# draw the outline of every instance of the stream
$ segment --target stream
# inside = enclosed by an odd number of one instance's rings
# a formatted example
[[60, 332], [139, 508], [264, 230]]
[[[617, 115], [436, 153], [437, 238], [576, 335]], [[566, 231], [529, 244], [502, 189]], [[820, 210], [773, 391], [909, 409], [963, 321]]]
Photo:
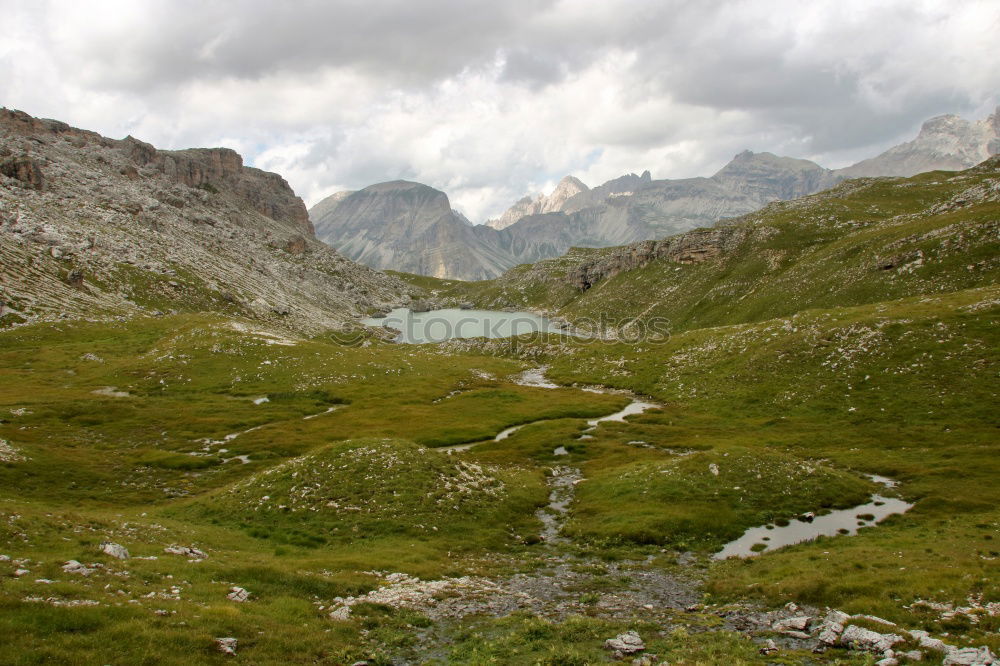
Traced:
[[[576, 387], [577, 389], [593, 393], [626, 395], [633, 401], [622, 409], [607, 415], [588, 420], [586, 429], [579, 439], [589, 439], [593, 437], [589, 433], [594, 430], [600, 423], [610, 421], [624, 422], [628, 416], [640, 414], [648, 410], [663, 407], [661, 405], [643, 400], [634, 393], [624, 390], [594, 386]], [[523, 386], [552, 389], [573, 387], [561, 386], [550, 381], [545, 376], [547, 365], [525, 371], [514, 378], [513, 383]], [[449, 452], [466, 451], [482, 443], [502, 441], [526, 426], [555, 419], [540, 419], [531, 422], [508, 427], [500, 431], [492, 439], [434, 448], [438, 451]], [[553, 452], [557, 455], [563, 455], [567, 453], [564, 447], [559, 447]]]

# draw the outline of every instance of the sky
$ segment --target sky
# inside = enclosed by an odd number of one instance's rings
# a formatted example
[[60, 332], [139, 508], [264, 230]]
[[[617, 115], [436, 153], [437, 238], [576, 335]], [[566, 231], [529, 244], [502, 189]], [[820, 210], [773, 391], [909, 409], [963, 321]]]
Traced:
[[626, 173], [650, 170], [655, 179], [711, 175], [743, 149], [811, 159], [830, 168], [848, 165], [915, 136], [923, 120], [944, 113], [984, 119], [1000, 101], [1000, 1], [841, 0], [783, 1], [561, 0], [123, 0], [0, 0], [0, 105], [59, 120], [115, 138], [131, 134], [160, 148], [227, 146], [240, 152], [248, 164], [282, 174], [310, 207], [331, 193], [395, 179], [417, 180], [447, 192], [454, 206], [476, 223], [497, 215], [523, 195], [548, 191], [568, 173], [592, 186]]

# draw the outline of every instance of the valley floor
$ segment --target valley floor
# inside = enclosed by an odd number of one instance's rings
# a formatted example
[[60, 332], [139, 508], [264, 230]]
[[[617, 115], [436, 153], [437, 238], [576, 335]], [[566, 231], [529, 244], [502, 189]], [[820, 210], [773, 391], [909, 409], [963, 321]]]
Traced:
[[[1000, 288], [986, 287], [845, 308], [819, 309], [757, 323], [692, 330], [657, 344], [582, 343], [569, 338], [454, 341], [439, 345], [395, 345], [372, 339], [351, 347], [327, 337], [298, 338], [220, 316], [189, 314], [111, 323], [71, 321], [0, 330], [0, 573], [0, 662], [14, 664], [351, 663], [588, 664], [617, 659], [604, 641], [631, 630], [641, 635], [652, 664], [873, 663], [882, 656], [840, 646], [813, 652], [826, 609], [876, 616], [897, 626], [856, 618], [854, 624], [881, 631], [923, 630], [955, 647], [1000, 649], [997, 565], [1000, 496], [997, 429]], [[875, 491], [895, 493], [915, 506], [853, 536], [827, 537], [749, 558], [713, 561], [711, 555], [749, 528], [863, 504]], [[605, 385], [647, 396], [663, 407], [588, 430], [587, 421], [618, 411], [630, 402], [628, 394], [581, 391], [573, 385]], [[541, 365], [560, 389], [517, 383], [522, 372]], [[803, 638], [779, 622], [805, 615], [816, 618]], [[928, 661], [942, 658], [908, 633], [898, 651], [922, 649]], [[870, 473], [899, 480], [890, 492], [872, 482]], [[236, 638], [233, 656], [220, 651], [219, 638]], [[107, 541], [127, 548], [129, 559], [117, 559]], [[476, 442], [468, 451], [433, 450]], [[760, 654], [769, 638], [778, 652]], [[496, 433], [525, 425], [500, 441]]]

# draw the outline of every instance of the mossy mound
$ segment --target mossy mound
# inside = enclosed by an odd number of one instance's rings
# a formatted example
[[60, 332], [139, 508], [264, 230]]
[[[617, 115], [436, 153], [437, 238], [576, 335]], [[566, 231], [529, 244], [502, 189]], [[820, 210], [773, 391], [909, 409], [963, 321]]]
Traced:
[[474, 530], [477, 523], [513, 521], [518, 513], [530, 515], [533, 503], [522, 498], [523, 487], [516, 470], [485, 467], [402, 440], [364, 439], [338, 443], [312, 454], [296, 458], [248, 478], [212, 498], [197, 503], [192, 509], [216, 522], [235, 522], [255, 536], [305, 545], [317, 545], [331, 541], [368, 539], [389, 536], [425, 537]]

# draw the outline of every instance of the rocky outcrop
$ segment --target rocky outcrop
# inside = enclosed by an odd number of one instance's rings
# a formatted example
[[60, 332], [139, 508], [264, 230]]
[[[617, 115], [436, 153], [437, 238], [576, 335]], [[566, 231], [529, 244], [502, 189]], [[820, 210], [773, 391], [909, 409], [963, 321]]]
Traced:
[[[107, 318], [178, 311], [212, 311], [272, 322], [282, 328], [308, 332], [337, 328], [374, 308], [397, 304], [414, 289], [386, 275], [351, 262], [314, 238], [304, 205], [280, 176], [245, 167], [239, 154], [227, 149], [164, 151], [131, 137], [117, 141], [55, 121], [38, 119], [18, 111], [0, 110], [0, 156], [24, 156], [33, 166], [0, 174], [0, 282], [3, 286], [1, 325], [67, 318]], [[45, 177], [41, 189], [24, 185], [36, 167]]]
[[622, 272], [641, 268], [656, 260], [664, 260], [680, 264], [700, 263], [714, 258], [738, 244], [745, 235], [744, 229], [736, 227], [723, 227], [717, 229], [696, 231], [658, 241], [645, 241], [617, 248], [610, 252], [601, 253], [599, 257], [576, 265], [569, 269], [565, 278], [568, 283], [584, 292], [598, 282], [608, 279]]
[[25, 187], [37, 190], [43, 190], [45, 186], [45, 180], [41, 169], [37, 161], [26, 155], [22, 155], [17, 157], [11, 157], [0, 161], [0, 174], [20, 181]]
[[[91, 132], [74, 128], [62, 122], [34, 118], [22, 112], [2, 109], [0, 113], [0, 124], [5, 130], [25, 136], [52, 135], [66, 138], [79, 149], [91, 144], [107, 147], [117, 147], [133, 164], [147, 172], [158, 171], [177, 183], [232, 197], [247, 204], [262, 215], [286, 224], [293, 230], [312, 235], [313, 231], [305, 205], [281, 176], [243, 165], [242, 156], [228, 148], [202, 148], [172, 151], [161, 151], [149, 144], [130, 136], [120, 141], [105, 138]], [[5, 162], [0, 171], [25, 182], [31, 182], [34, 189], [42, 189], [41, 170], [29, 157], [16, 158], [20, 175], [9, 174]], [[138, 175], [142, 172], [127, 165], [122, 167], [125, 176]]]

